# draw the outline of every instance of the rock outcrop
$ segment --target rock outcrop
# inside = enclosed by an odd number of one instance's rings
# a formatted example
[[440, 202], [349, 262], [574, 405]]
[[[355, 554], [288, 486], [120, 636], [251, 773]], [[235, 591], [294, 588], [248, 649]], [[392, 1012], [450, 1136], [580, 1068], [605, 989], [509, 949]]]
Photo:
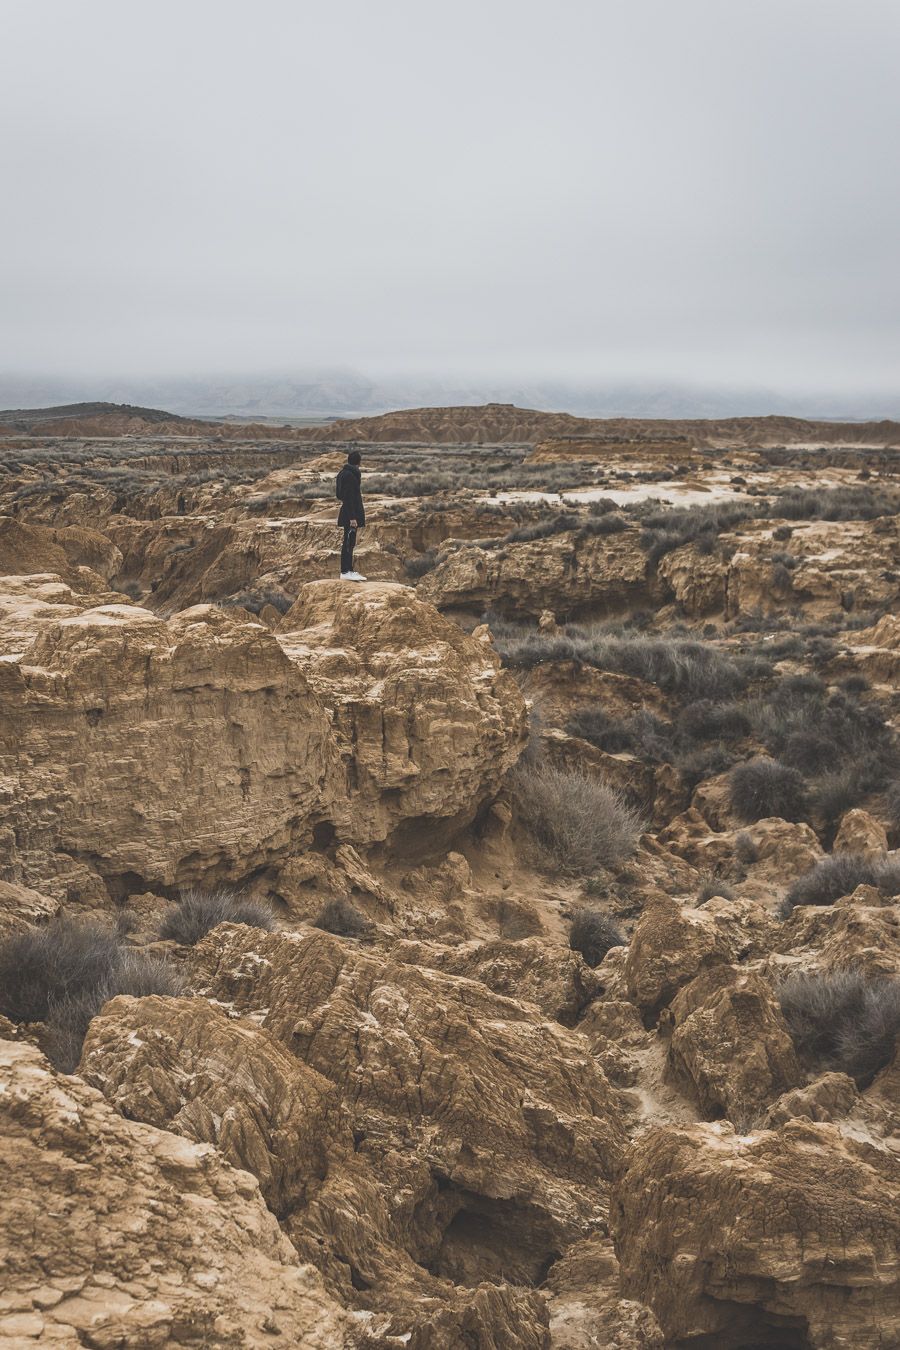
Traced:
[[504, 611], [536, 617], [548, 607], [558, 614], [578, 614], [586, 611], [616, 613], [648, 599], [648, 562], [635, 529], [602, 536], [565, 533], [531, 542], [511, 543], [493, 551], [466, 546], [451, 553], [421, 581], [417, 592], [440, 608], [484, 611], [499, 603]]
[[0, 1346], [15, 1350], [36, 1344], [75, 1347], [214, 1345], [218, 1347], [307, 1347], [311, 1350], [342, 1350], [357, 1345], [360, 1326], [328, 1295], [317, 1271], [300, 1260], [264, 1203], [255, 1179], [222, 1160], [215, 1149], [149, 1126], [123, 1119], [96, 1090], [75, 1077], [57, 1076], [34, 1047], [0, 1040], [0, 1146], [5, 1176], [16, 1179], [15, 1189], [4, 1185], [0, 1208], [3, 1266], [0, 1300]]
[[715, 1345], [720, 1350], [759, 1345], [833, 1350], [839, 1346], [890, 1346], [900, 1343], [900, 1223], [895, 1198], [900, 1179], [900, 1157], [880, 1144], [841, 1133], [838, 1126], [798, 1119], [773, 1130], [741, 1137], [723, 1123], [651, 1130], [635, 1144], [617, 1187], [612, 1223], [624, 1294], [652, 1306], [669, 1345]]
[[673, 1026], [668, 1059], [675, 1075], [696, 1099], [702, 1113], [711, 1119], [723, 1114], [741, 1128], [748, 1126], [782, 1093], [800, 1084], [802, 1075], [790, 1035], [770, 986], [760, 975], [731, 966], [713, 966], [680, 991], [669, 1008]]
[[467, 637], [401, 586], [373, 586], [351, 593], [339, 583], [318, 583], [304, 590], [277, 638], [266, 627], [211, 606], [195, 606], [166, 622], [142, 608], [77, 594], [57, 580], [39, 577], [9, 584], [0, 599], [0, 639], [3, 643], [0, 762], [6, 878], [93, 906], [155, 888], [237, 881], [271, 870], [317, 834], [358, 843], [384, 839], [407, 821], [464, 824], [495, 789], [525, 740], [525, 702], [489, 646]]

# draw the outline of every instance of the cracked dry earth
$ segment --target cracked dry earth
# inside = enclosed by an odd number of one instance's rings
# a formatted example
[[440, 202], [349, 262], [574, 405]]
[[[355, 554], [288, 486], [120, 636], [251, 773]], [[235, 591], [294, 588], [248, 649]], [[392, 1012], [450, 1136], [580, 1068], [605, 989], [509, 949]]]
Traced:
[[[541, 431], [540, 415], [494, 408], [482, 419], [416, 416], [408, 440], [434, 434], [445, 444], [409, 447], [400, 413], [383, 435], [367, 421], [370, 526], [359, 554], [366, 585], [338, 583], [329, 485], [342, 452], [319, 436], [308, 444], [143, 431], [124, 440], [100, 422], [60, 437], [13, 432], [3, 441], [0, 513], [0, 943], [80, 923], [113, 933], [125, 958], [165, 964], [171, 988], [103, 990], [61, 1054], [58, 1010], [30, 1020], [0, 985], [0, 1347], [308, 1347], [312, 1350], [837, 1350], [900, 1347], [900, 1058], [888, 1000], [860, 1050], [861, 1003], [839, 1044], [801, 1034], [784, 981], [852, 979], [883, 992], [900, 976], [900, 881], [898, 428], [883, 423], [852, 445], [825, 424], [687, 424]], [[527, 789], [540, 781], [607, 787], [560, 849]], [[225, 890], [256, 907], [190, 934], [171, 925], [185, 895]], [[781, 765], [779, 809], [747, 811], [734, 775], [761, 759]], [[634, 821], [628, 842], [586, 861], [584, 848], [627, 805]], [[572, 921], [587, 909], [613, 934], [597, 951], [576, 939]], [[413, 484], [425, 463], [446, 479]], [[464, 443], [488, 426], [492, 445]]]

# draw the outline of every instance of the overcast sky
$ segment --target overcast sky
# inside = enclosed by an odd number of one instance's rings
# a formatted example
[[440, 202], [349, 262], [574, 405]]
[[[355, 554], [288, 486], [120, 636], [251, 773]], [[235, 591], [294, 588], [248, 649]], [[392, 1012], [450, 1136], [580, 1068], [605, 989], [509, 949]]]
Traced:
[[346, 365], [373, 375], [402, 372], [603, 379], [628, 377], [795, 388], [896, 389], [900, 360], [900, 2], [894, 0], [146, 0], [0, 0], [0, 370], [37, 373], [206, 374]]

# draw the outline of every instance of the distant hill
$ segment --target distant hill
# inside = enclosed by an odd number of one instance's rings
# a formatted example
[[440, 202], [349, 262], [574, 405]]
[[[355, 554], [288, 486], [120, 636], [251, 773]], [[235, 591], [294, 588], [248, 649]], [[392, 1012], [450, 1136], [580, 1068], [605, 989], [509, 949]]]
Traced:
[[688, 441], [701, 447], [772, 446], [787, 444], [846, 444], [900, 447], [900, 423], [892, 421], [864, 422], [827, 422], [780, 416], [713, 419], [581, 418], [567, 413], [542, 411], [498, 403], [478, 405], [406, 409], [377, 416], [333, 421], [325, 424], [301, 427], [182, 417], [162, 410], [123, 404], [94, 402], [33, 409], [15, 409], [0, 412], [0, 427], [21, 434], [73, 437], [110, 437], [129, 436], [194, 437], [223, 441], [268, 440], [307, 442], [396, 442], [428, 445], [451, 444], [533, 444], [554, 441], [556, 455], [576, 456], [582, 447], [586, 458], [592, 458], [606, 443]]
[[0, 410], [0, 428], [24, 434], [69, 437], [107, 437], [159, 435], [165, 437], [202, 437], [223, 440], [252, 439], [296, 439], [295, 429], [274, 425], [247, 424], [182, 417], [167, 411], [130, 405], [101, 402], [86, 402], [45, 408]]
[[825, 443], [841, 442], [876, 445], [900, 445], [900, 423], [891, 421], [845, 423], [818, 421], [778, 416], [715, 419], [579, 418], [566, 413], [552, 413], [520, 408], [510, 404], [488, 404], [479, 406], [410, 409], [376, 417], [340, 420], [325, 426], [298, 430], [299, 438], [321, 441], [348, 441], [499, 444], [504, 443], [533, 443], [550, 439], [633, 440], [687, 437], [699, 445], [716, 446], [736, 445], [767, 446], [798, 442]]

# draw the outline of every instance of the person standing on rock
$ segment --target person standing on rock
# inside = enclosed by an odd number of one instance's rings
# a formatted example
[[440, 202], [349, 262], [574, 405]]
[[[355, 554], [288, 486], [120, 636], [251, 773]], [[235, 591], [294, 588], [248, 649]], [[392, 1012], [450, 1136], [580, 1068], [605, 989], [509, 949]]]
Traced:
[[336, 496], [341, 502], [338, 518], [338, 525], [343, 527], [343, 540], [341, 552], [340, 574], [342, 580], [363, 581], [367, 579], [353, 569], [353, 554], [358, 528], [365, 526], [365, 513], [361, 490], [361, 456], [358, 450], [353, 450], [348, 454], [346, 463], [339, 472], [336, 481]]

